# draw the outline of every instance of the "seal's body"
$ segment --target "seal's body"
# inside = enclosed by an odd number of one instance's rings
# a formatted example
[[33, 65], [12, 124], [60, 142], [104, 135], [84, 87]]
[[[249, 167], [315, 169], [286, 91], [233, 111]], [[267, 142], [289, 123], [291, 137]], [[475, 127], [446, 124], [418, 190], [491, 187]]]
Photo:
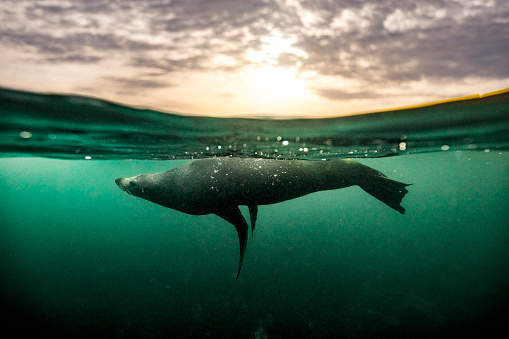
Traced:
[[344, 160], [316, 161], [239, 158], [211, 158], [190, 162], [166, 172], [116, 179], [117, 185], [128, 193], [167, 207], [190, 214], [198, 215], [214, 213], [233, 224], [237, 228], [240, 244], [239, 275], [247, 242], [248, 225], [237, 206], [245, 204], [249, 207], [252, 231], [254, 230], [257, 214], [257, 206], [277, 203], [322, 190], [331, 190], [356, 185], [402, 214], [406, 211], [400, 204], [407, 191], [406, 184], [389, 179], [380, 172], [349, 159]]

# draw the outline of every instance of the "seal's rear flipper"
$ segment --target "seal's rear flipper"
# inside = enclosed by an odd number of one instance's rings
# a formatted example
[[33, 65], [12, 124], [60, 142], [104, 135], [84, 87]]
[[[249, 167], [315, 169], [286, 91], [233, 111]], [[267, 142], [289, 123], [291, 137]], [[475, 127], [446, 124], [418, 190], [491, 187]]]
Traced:
[[239, 210], [238, 206], [234, 206], [214, 212], [215, 214], [234, 225], [237, 231], [240, 245], [240, 252], [238, 273], [236, 279], [238, 279], [241, 269], [246, 248], [247, 243], [248, 225], [246, 221]]
[[402, 200], [408, 191], [405, 187], [411, 185], [403, 183], [393, 180], [389, 179], [384, 175], [380, 173], [380, 175], [370, 176], [369, 179], [359, 185], [362, 189], [374, 197], [383, 202], [392, 208], [403, 214], [405, 213], [405, 209], [400, 204]]
[[249, 208], [250, 218], [251, 227], [252, 233], [252, 238], [254, 232], [255, 226], [257, 219], [258, 206], [256, 205], [249, 205], [248, 208]]

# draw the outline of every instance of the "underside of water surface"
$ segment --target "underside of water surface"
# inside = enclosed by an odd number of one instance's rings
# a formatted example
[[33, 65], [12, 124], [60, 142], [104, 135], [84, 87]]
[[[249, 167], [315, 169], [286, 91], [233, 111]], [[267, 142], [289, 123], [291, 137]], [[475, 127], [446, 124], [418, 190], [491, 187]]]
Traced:
[[194, 159], [202, 157], [225, 156], [267, 157], [285, 159], [327, 159], [335, 157], [380, 157], [448, 150], [462, 150], [507, 149], [509, 137], [509, 90], [504, 90], [480, 96], [473, 96], [413, 107], [345, 117], [318, 119], [260, 119], [196, 117], [130, 107], [94, 98], [66, 95], [23, 92], [0, 88], [0, 156], [30, 155], [66, 159]]

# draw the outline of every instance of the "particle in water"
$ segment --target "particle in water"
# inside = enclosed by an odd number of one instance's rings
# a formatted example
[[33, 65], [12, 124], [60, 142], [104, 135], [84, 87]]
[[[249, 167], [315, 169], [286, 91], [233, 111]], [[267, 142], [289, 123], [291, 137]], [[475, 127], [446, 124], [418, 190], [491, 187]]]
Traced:
[[32, 133], [31, 133], [27, 131], [23, 131], [19, 133], [19, 135], [21, 138], [28, 139], [32, 137]]

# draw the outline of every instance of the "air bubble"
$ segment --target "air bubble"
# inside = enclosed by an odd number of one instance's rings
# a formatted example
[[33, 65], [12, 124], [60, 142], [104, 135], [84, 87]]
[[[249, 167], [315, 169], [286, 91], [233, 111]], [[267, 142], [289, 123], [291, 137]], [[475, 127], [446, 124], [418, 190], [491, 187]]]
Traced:
[[20, 132], [19, 135], [21, 138], [28, 139], [32, 137], [32, 133], [31, 133], [27, 131], [22, 131], [24, 132]]

